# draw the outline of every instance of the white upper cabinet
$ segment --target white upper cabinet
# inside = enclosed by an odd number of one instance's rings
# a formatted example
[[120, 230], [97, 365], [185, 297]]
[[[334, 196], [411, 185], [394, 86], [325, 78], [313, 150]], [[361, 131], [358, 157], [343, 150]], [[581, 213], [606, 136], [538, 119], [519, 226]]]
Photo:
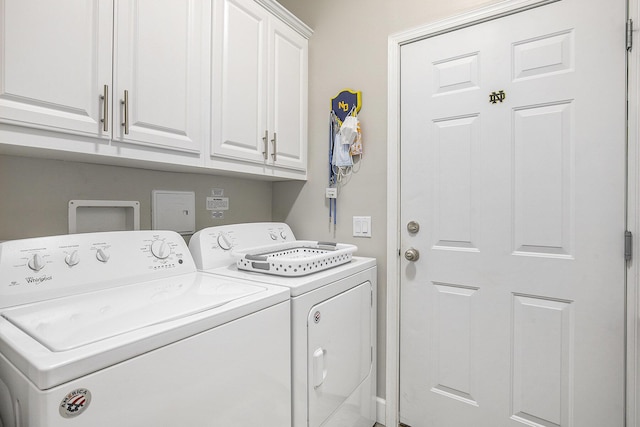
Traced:
[[273, 19], [271, 23], [271, 30], [269, 36], [271, 40], [272, 52], [270, 59], [271, 84], [268, 108], [269, 116], [269, 129], [273, 129], [271, 152], [271, 160], [276, 166], [299, 170], [306, 171], [307, 151], [308, 85], [307, 81], [308, 69], [308, 41], [287, 25], [280, 21]]
[[208, 122], [205, 112], [207, 96], [208, 66], [207, 62], [209, 9], [202, 0], [117, 0], [116, 11], [113, 94], [114, 105], [113, 141], [194, 153], [199, 153], [203, 144], [203, 124]]
[[112, 0], [66, 0], [62, 2], [27, 0], [0, 0], [0, 122], [14, 125], [39, 128], [109, 139], [111, 133], [103, 130], [104, 107], [100, 97], [103, 93], [104, 85], [110, 85], [112, 80], [112, 48], [113, 4]]
[[221, 0], [214, 3], [214, 21], [212, 83], [212, 155], [261, 164], [265, 163], [268, 157], [267, 116], [267, 82], [268, 66], [267, 57], [268, 41], [267, 32], [269, 16], [268, 12], [253, 0]]
[[66, 0], [62, 2], [39, 0], [0, 0], [0, 154], [30, 155], [189, 172], [244, 174], [263, 179], [306, 179], [307, 159], [307, 108], [308, 40], [312, 31], [274, 0]]
[[[203, 166], [202, 150], [208, 137], [209, 74], [211, 9], [209, 0], [66, 0], [62, 2], [35, 0], [0, 0], [2, 26], [4, 33], [0, 38], [0, 123], [22, 126], [89, 137], [84, 140], [72, 137], [60, 138], [50, 133], [37, 133], [38, 137], [25, 142], [16, 134], [16, 145], [127, 159]], [[15, 141], [10, 138], [3, 138], [3, 143]]]
[[242, 0], [221, 0], [214, 3], [214, 26], [212, 83], [211, 164], [216, 167], [232, 167], [239, 171], [275, 177], [296, 178], [305, 178], [307, 163], [307, 109], [308, 40], [310, 30], [277, 4], [268, 1]]

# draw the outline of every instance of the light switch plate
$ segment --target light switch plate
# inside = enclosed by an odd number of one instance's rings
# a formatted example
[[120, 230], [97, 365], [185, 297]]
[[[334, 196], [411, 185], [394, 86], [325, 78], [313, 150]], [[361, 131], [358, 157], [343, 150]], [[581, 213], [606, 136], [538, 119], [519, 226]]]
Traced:
[[372, 237], [371, 220], [371, 216], [353, 216], [353, 237]]
[[152, 229], [161, 230], [172, 230], [182, 234], [191, 234], [195, 233], [195, 192], [181, 191], [152, 190]]

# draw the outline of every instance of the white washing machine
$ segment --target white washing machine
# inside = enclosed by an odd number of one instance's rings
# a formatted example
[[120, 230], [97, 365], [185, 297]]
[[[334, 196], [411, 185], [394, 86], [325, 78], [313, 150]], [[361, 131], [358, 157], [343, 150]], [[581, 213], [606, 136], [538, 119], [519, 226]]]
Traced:
[[174, 232], [156, 231], [127, 231], [56, 236], [12, 241], [0, 243], [0, 425], [7, 427], [69, 427], [73, 426], [110, 427], [153, 427], [256, 426], [282, 427], [291, 425], [290, 392], [290, 306], [288, 290], [270, 285], [198, 273], [183, 238]]
[[[250, 223], [207, 228], [196, 233], [190, 240], [189, 248], [199, 269], [221, 276], [286, 287], [291, 290], [292, 330], [292, 399], [294, 427], [371, 427], [376, 421], [376, 260], [371, 258], [345, 256], [344, 246], [327, 243], [297, 241], [288, 225], [281, 223]], [[247, 264], [248, 271], [238, 268], [238, 260]], [[278, 258], [276, 262], [267, 261], [272, 256]]]

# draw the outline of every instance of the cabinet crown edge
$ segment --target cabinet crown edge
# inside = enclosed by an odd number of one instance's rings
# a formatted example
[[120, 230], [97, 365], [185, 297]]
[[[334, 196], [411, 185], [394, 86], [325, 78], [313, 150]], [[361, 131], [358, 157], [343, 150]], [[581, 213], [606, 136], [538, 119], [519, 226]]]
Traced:
[[275, 0], [254, 0], [268, 10], [303, 36], [308, 39], [310, 38], [313, 33], [312, 29]]

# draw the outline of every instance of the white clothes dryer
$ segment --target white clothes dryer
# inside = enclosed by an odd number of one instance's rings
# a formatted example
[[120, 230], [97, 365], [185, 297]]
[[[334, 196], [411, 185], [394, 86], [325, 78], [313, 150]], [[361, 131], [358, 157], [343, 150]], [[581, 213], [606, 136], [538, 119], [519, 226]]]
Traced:
[[190, 241], [189, 248], [199, 269], [216, 275], [285, 287], [291, 291], [292, 329], [292, 405], [294, 427], [369, 427], [376, 423], [376, 263], [374, 258], [352, 257], [347, 245], [317, 242], [297, 241], [289, 226], [283, 223], [249, 223], [206, 228], [194, 234]]
[[185, 241], [178, 233], [162, 231], [127, 231], [56, 236], [3, 242], [0, 247], [0, 425], [7, 427], [64, 427], [73, 426], [114, 427], [168, 426], [202, 427], [207, 426], [282, 427], [291, 425], [290, 392], [290, 306], [288, 290], [275, 286], [198, 273]]

